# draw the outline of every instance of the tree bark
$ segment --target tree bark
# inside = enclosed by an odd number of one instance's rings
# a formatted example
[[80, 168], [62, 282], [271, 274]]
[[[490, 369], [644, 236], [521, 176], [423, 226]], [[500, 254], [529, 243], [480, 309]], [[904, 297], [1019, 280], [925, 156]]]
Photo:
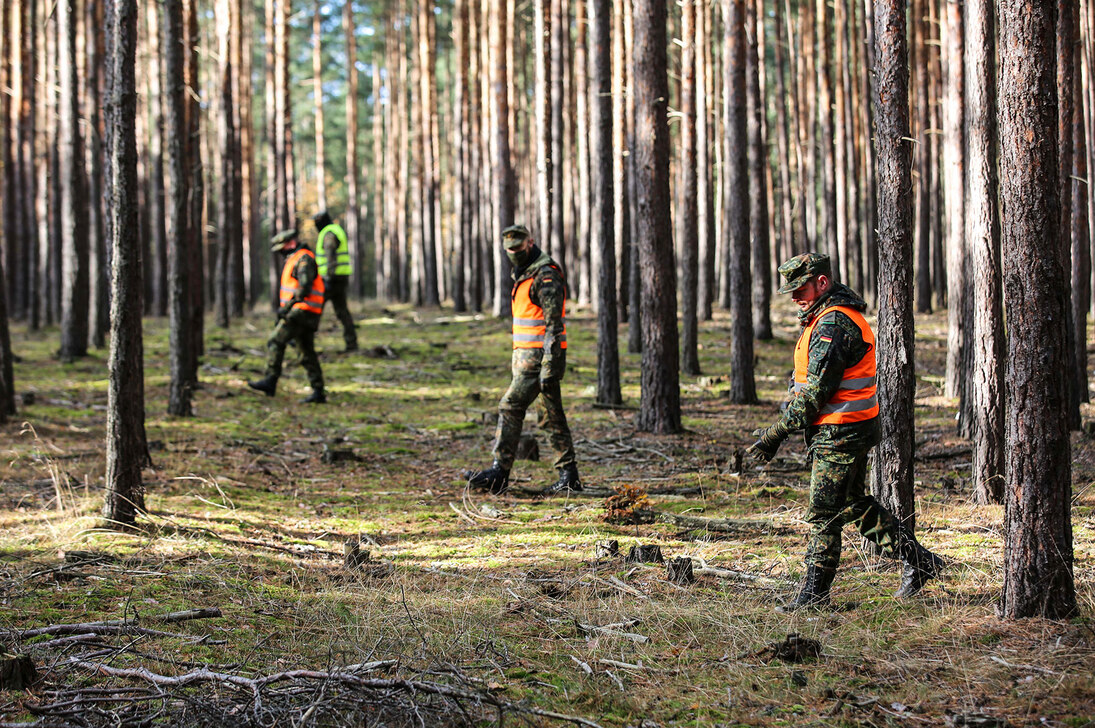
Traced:
[[631, 0], [613, 3], [612, 53], [613, 57], [612, 112], [614, 122], [612, 146], [615, 152], [613, 168], [614, 218], [614, 236], [618, 317], [620, 322], [628, 323], [630, 282], [627, 276], [631, 251], [629, 187], [626, 163], [627, 123], [625, 97], [628, 81], [628, 67], [624, 36], [623, 4]]
[[189, 369], [190, 356], [187, 349], [191, 337], [187, 305], [187, 293], [190, 286], [187, 205], [189, 191], [186, 152], [189, 145], [186, 133], [186, 94], [184, 73], [183, 14], [182, 0], [164, 0], [162, 21], [163, 47], [165, 162], [166, 195], [165, 200], [165, 223], [167, 234], [167, 290], [169, 329], [169, 362], [170, 378], [167, 413], [178, 416], [191, 416], [192, 375]]
[[136, 141], [134, 131], [136, 109], [135, 58], [137, 9], [135, 0], [107, 0], [106, 31], [111, 43], [106, 61], [108, 88], [106, 102], [106, 122], [110, 127], [108, 155], [112, 183], [110, 206], [113, 259], [111, 283], [111, 329], [106, 446], [106, 496], [103, 515], [111, 525], [133, 526], [138, 512], [144, 512], [144, 488], [141, 476], [142, 466], [150, 463], [144, 428], [144, 377], [143, 370], [141, 252], [138, 238], [137, 209]]
[[[944, 80], [942, 146], [945, 203], [944, 208], [946, 245], [948, 253], [948, 339], [944, 395], [965, 400], [968, 396], [963, 383], [968, 380], [968, 361], [966, 353], [971, 345], [969, 331], [972, 322], [966, 316], [968, 275], [967, 242], [965, 227], [965, 210], [966, 206], [964, 172], [965, 168], [964, 104], [965, 98], [963, 59], [964, 4], [958, 0], [944, 0], [944, 11], [942, 15], [941, 38], [946, 51], [942, 54]], [[960, 420], [964, 408], [959, 404]]]
[[878, 362], [878, 393], [882, 439], [875, 456], [875, 494], [898, 520], [913, 526], [914, 372], [912, 294], [912, 196], [908, 93], [909, 89], [905, 4], [902, 0], [885, 0], [875, 4], [874, 26], [877, 44], [874, 75], [877, 85], [875, 98], [876, 116], [875, 142], [877, 146], [878, 180], [879, 307], [877, 340]]
[[234, 122], [234, 101], [232, 91], [232, 81], [235, 70], [232, 63], [230, 35], [233, 14], [238, 11], [229, 0], [218, 0], [216, 17], [218, 46], [220, 89], [217, 123], [217, 143], [220, 156], [220, 182], [217, 194], [216, 223], [217, 256], [214, 274], [215, 285], [214, 304], [217, 324], [225, 328], [229, 326], [230, 318], [231, 261], [234, 256], [232, 248], [236, 244], [233, 222], [238, 206], [233, 194], [234, 190], [233, 178], [236, 174], [234, 148], [235, 127]]
[[637, 0], [634, 11], [635, 127], [635, 188], [637, 201], [639, 245], [642, 285], [642, 329], [643, 338], [641, 383], [642, 395], [637, 426], [640, 431], [666, 434], [680, 432], [681, 426], [676, 308], [676, 281], [669, 205], [670, 201], [669, 182], [668, 87], [666, 37], [667, 14], [665, 0]]
[[929, 57], [926, 28], [927, 20], [926, 0], [912, 0], [913, 65], [916, 85], [914, 100], [916, 115], [916, 135], [917, 143], [915, 149], [917, 174], [916, 205], [917, 221], [915, 226], [917, 263], [916, 268], [916, 313], [930, 313], [932, 309], [931, 260], [931, 194], [932, 166], [934, 162], [932, 136], [929, 132], [930, 122], [928, 73]]
[[60, 113], [57, 145], [59, 149], [62, 263], [61, 318], [61, 341], [59, 355], [62, 360], [70, 360], [87, 355], [89, 286], [84, 153], [79, 127], [79, 100], [76, 64], [76, 0], [60, 0], [57, 8], [59, 48]]
[[[495, 316], [503, 315], [502, 303], [509, 298], [509, 287], [503, 277], [503, 268], [501, 242], [503, 229], [514, 223], [516, 196], [514, 174], [511, 158], [511, 138], [508, 89], [511, 82], [506, 57], [510, 21], [505, 5], [499, 1], [495, 6], [490, 18], [490, 45], [492, 93], [492, 118], [494, 125], [492, 137], [493, 197], [494, 214], [493, 223], [488, 229], [488, 248], [495, 263], [496, 279]], [[542, 227], [542, 231], [546, 232], [550, 228]]]
[[696, 61], [695, 28], [696, 4], [694, 0], [684, 0], [681, 6], [682, 10], [680, 109], [680, 135], [681, 157], [679, 166], [678, 203], [676, 218], [678, 244], [680, 249], [682, 327], [681, 366], [685, 374], [700, 375], [698, 355], [697, 281], [698, 277], [698, 224], [696, 122], [695, 118], [696, 94], [695, 81]]
[[148, 239], [147, 249], [150, 259], [146, 261], [146, 273], [150, 276], [145, 285], [150, 298], [146, 302], [147, 312], [155, 316], [166, 316], [166, 240], [164, 220], [164, 182], [163, 149], [164, 144], [160, 61], [161, 55], [161, 23], [158, 17], [158, 6], [154, 3], [150, 3], [145, 7], [148, 51], [147, 100], [149, 122], [147, 130], [146, 207], [147, 211]]
[[764, 120], [766, 109], [764, 89], [762, 85], [758, 46], [763, 45], [763, 17], [758, 23], [757, 2], [762, 0], [746, 0], [746, 94], [747, 138], [749, 173], [749, 220], [751, 247], [753, 333], [758, 340], [772, 339], [772, 327], [770, 311], [771, 295], [771, 264], [769, 226], [769, 209], [767, 201], [767, 145]]
[[697, 160], [697, 229], [698, 251], [697, 318], [708, 322], [712, 317], [712, 306], [716, 290], [715, 277], [715, 189], [711, 167], [711, 141], [714, 136], [710, 104], [714, 94], [710, 91], [713, 86], [708, 19], [711, 14], [711, 4], [703, 3], [696, 10], [694, 53], [696, 66], [695, 84], [696, 90], [695, 108]]
[[199, 41], [197, 0], [183, 0], [184, 26], [184, 56], [186, 120], [186, 144], [184, 155], [188, 168], [186, 247], [190, 268], [187, 293], [188, 297], [187, 312], [189, 323], [187, 327], [190, 337], [187, 347], [187, 370], [192, 388], [198, 384], [198, 360], [204, 349], [204, 295], [203, 211], [205, 204], [205, 193], [201, 144], [201, 121], [199, 67]]
[[422, 159], [422, 194], [423, 232], [422, 245], [424, 284], [424, 303], [434, 307], [440, 304], [439, 262], [442, 258], [438, 254], [440, 236], [438, 231], [439, 215], [439, 173], [434, 138], [437, 125], [437, 111], [435, 85], [435, 52], [433, 38], [434, 16], [431, 2], [418, 2], [418, 47], [420, 94], [422, 148], [424, 153]]
[[1042, 617], [1058, 620], [1076, 614], [1077, 604], [1072, 570], [1071, 463], [1067, 415], [1068, 378], [1045, 373], [1067, 371], [1066, 331], [1069, 280], [1061, 255], [1045, 253], [1061, 249], [1055, 55], [1056, 3], [1031, 4], [1014, 0], [999, 0], [1001, 227], [1009, 335], [1007, 347], [1004, 583], [998, 608], [1003, 618]]
[[614, 232], [614, 175], [611, 49], [612, 1], [608, 0], [589, 0], [591, 54], [591, 102], [590, 153], [593, 197], [592, 212], [591, 244], [599, 251], [599, 265], [595, 266], [599, 279], [597, 290], [599, 298], [598, 319], [597, 402], [610, 405], [622, 404], [617, 334], [616, 269]]
[[315, 118], [314, 135], [316, 155], [315, 172], [318, 210], [327, 210], [328, 205], [326, 183], [325, 150], [325, 122], [323, 104], [324, 99], [322, 74], [323, 68], [322, 55], [323, 19], [321, 1], [316, 0], [313, 7], [312, 26], [312, 42], [313, 106]]
[[1076, 359], [1072, 369], [1076, 376], [1074, 388], [1082, 402], [1090, 402], [1087, 369], [1087, 319], [1091, 298], [1091, 258], [1090, 219], [1086, 192], [1089, 184], [1088, 149], [1083, 108], [1082, 64], [1080, 38], [1078, 33], [1073, 48], [1074, 57], [1073, 94], [1074, 105], [1073, 128], [1073, 171], [1071, 176], [1069, 193], [1072, 198], [1072, 218], [1071, 222], [1073, 267], [1072, 274], [1072, 320], [1075, 343], [1073, 349]]
[[970, 414], [969, 432], [973, 445], [971, 477], [974, 499], [981, 503], [1002, 503], [1004, 480], [1004, 339], [998, 197], [996, 95], [995, 6], [993, 0], [967, 0], [965, 30], [965, 131], [968, 153], [965, 180], [967, 194], [965, 234], [969, 251], [972, 288], [969, 386]]
[[[1073, 47], [1078, 42], [1077, 23], [1078, 2], [1074, 0], [1058, 0], [1058, 8], [1056, 28], [1056, 84], [1058, 103], [1057, 115], [1059, 151], [1059, 213], [1060, 255], [1068, 282], [1072, 282], [1072, 237], [1071, 226], [1072, 212], [1071, 175], [1073, 168], [1073, 119], [1075, 111], [1072, 89], [1075, 70]], [[1080, 427], [1080, 403], [1082, 399], [1079, 383], [1080, 373], [1073, 370], [1070, 377], [1066, 377], [1069, 428], [1077, 431]], [[1067, 309], [1068, 320], [1066, 330], [1067, 359], [1070, 363], [1079, 361], [1077, 349], [1077, 328], [1073, 322], [1073, 309], [1070, 305]]]
[[731, 322], [730, 401], [736, 404], [756, 403], [757, 399], [754, 375], [753, 324], [751, 309], [751, 290], [748, 155], [739, 153], [747, 145], [746, 116], [746, 21], [745, 0], [724, 0], [725, 33], [725, 97], [726, 139], [724, 160], [726, 171], [726, 180], [724, 192], [724, 245], [726, 265], [724, 273], [728, 280], [728, 302]]

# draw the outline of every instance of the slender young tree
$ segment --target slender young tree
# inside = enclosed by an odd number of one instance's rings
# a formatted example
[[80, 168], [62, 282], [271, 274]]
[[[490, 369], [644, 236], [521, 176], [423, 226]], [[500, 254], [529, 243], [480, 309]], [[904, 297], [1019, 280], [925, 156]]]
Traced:
[[316, 153], [315, 168], [318, 207], [322, 210], [326, 210], [328, 206], [326, 182], [325, 121], [323, 103], [324, 99], [322, 71], [323, 70], [322, 55], [323, 21], [321, 0], [315, 0], [312, 21], [312, 60], [313, 82], [313, 107], [315, 116], [314, 135]]
[[59, 47], [60, 112], [58, 138], [60, 168], [62, 269], [61, 314], [61, 342], [59, 355], [64, 361], [87, 355], [89, 282], [88, 273], [88, 245], [84, 164], [84, 154], [79, 126], [79, 100], [76, 52], [76, 0], [61, 0], [58, 5]]
[[965, 138], [963, 125], [965, 108], [963, 53], [963, 18], [965, 4], [959, 0], [944, 0], [941, 35], [945, 50], [942, 55], [944, 80], [942, 106], [942, 165], [944, 180], [944, 203], [946, 247], [948, 252], [947, 291], [948, 311], [948, 339], [945, 384], [945, 394], [950, 397], [967, 398], [964, 385], [969, 370], [967, 353], [971, 345], [969, 330], [972, 323], [966, 316], [968, 303], [972, 300], [967, 294], [968, 266], [965, 214], [966, 207], [964, 169]]
[[678, 338], [676, 315], [676, 281], [669, 205], [670, 201], [669, 182], [668, 86], [666, 36], [667, 13], [665, 0], [637, 0], [634, 11], [635, 127], [635, 189], [637, 201], [640, 263], [642, 286], [642, 395], [638, 419], [638, 430], [663, 434], [680, 432], [681, 427]]
[[908, 92], [909, 88], [908, 45], [906, 30], [906, 9], [904, 0], [884, 0], [875, 4], [874, 24], [876, 40], [875, 88], [876, 126], [874, 131], [878, 169], [878, 210], [879, 300], [877, 346], [879, 352], [877, 378], [882, 438], [875, 457], [875, 496], [901, 521], [913, 527], [914, 389], [912, 255], [912, 195]]
[[234, 233], [234, 219], [239, 211], [234, 194], [233, 179], [237, 173], [235, 165], [235, 148], [234, 101], [232, 91], [232, 81], [235, 70], [232, 63], [230, 32], [233, 14], [239, 11], [229, 0], [218, 0], [216, 17], [219, 61], [220, 95], [217, 118], [217, 142], [220, 158], [220, 182], [217, 192], [216, 225], [217, 231], [217, 255], [214, 273], [215, 284], [214, 302], [217, 324], [222, 327], [229, 327], [231, 311], [231, 261], [233, 257], [233, 248], [237, 243]]
[[106, 63], [108, 87], [105, 107], [106, 123], [110, 126], [108, 150], [111, 199], [108, 208], [113, 219], [110, 227], [113, 256], [111, 283], [111, 327], [106, 446], [106, 497], [102, 514], [113, 525], [132, 526], [138, 513], [145, 510], [142, 467], [150, 463], [144, 427], [144, 377], [143, 368], [141, 252], [138, 236], [135, 120], [136, 112], [135, 62], [137, 9], [135, 0], [107, 0], [106, 25], [109, 47]]
[[[1061, 244], [1059, 253], [1071, 284], [1072, 250], [1072, 214], [1071, 175], [1073, 168], [1073, 119], [1075, 112], [1072, 89], [1075, 72], [1073, 47], [1078, 40], [1077, 12], [1079, 4], [1077, 0], [1058, 0], [1058, 8], [1056, 28], [1056, 82], [1058, 103], [1059, 181], [1059, 231]], [[1074, 371], [1066, 378], [1068, 387], [1068, 416], [1071, 429], [1080, 430], [1080, 403], [1083, 398], [1079, 388], [1079, 373]], [[1077, 328], [1073, 323], [1073, 306], [1068, 306], [1067, 344], [1069, 362], [1076, 362], [1080, 359], [1077, 350]]]
[[773, 338], [770, 310], [771, 296], [771, 266], [767, 188], [768, 155], [764, 121], [765, 109], [765, 96], [761, 78], [762, 71], [757, 47], [763, 44], [762, 30], [763, 16], [758, 17], [756, 0], [746, 0], [745, 38], [746, 42], [746, 116], [749, 175], [749, 235], [751, 242], [751, 284], [753, 332], [757, 339], [765, 340]]
[[683, 0], [682, 5], [680, 119], [681, 157], [679, 167], [677, 226], [676, 234], [681, 253], [682, 289], [681, 303], [682, 325], [681, 369], [688, 375], [699, 375], [697, 297], [699, 241], [698, 232], [696, 121], [696, 95], [695, 82], [696, 68], [695, 19], [697, 14], [695, 0]]
[[187, 350], [191, 339], [187, 302], [190, 268], [189, 264], [187, 202], [189, 186], [186, 152], [188, 145], [186, 130], [186, 111], [183, 34], [183, 13], [182, 0], [165, 0], [162, 8], [165, 157], [165, 221], [168, 245], [167, 256], [167, 288], [169, 331], [169, 359], [170, 381], [167, 412], [173, 415], [190, 417], [193, 377], [189, 369], [190, 355]]
[[1075, 342], [1073, 349], [1076, 358], [1072, 368], [1076, 377], [1074, 388], [1083, 402], [1089, 402], [1087, 366], [1087, 320], [1091, 297], [1092, 252], [1090, 234], [1090, 220], [1087, 195], [1088, 173], [1088, 141], [1086, 137], [1084, 114], [1080, 34], [1077, 33], [1073, 50], [1074, 55], [1073, 94], [1074, 105], [1073, 124], [1073, 139], [1074, 151], [1069, 193], [1072, 198], [1072, 219], [1071, 223], [1073, 268], [1072, 273], [1072, 320]]
[[1007, 346], [1004, 582], [999, 604], [1000, 616], [1010, 619], [1034, 616], [1060, 620], [1076, 613], [1071, 518], [1071, 461], [1067, 413], [1068, 377], [1045, 374], [1067, 371], [1066, 330], [1069, 280], [1061, 255], [1049, 253], [1061, 249], [1055, 48], [1056, 2], [1031, 4], [1017, 0], [999, 1], [1001, 230], [1009, 333]]
[[933, 150], [933, 137], [930, 131], [929, 70], [930, 60], [927, 32], [927, 4], [932, 0], [912, 0], [913, 69], [916, 86], [914, 100], [917, 142], [915, 152], [917, 173], [915, 234], [916, 238], [916, 312], [921, 313], [930, 313], [932, 309], [931, 242], [931, 192], [934, 159]]
[[156, 316], [166, 316], [166, 239], [164, 213], [164, 187], [163, 148], [164, 144], [160, 63], [161, 59], [161, 24], [158, 3], [147, 3], [144, 8], [147, 34], [147, 63], [148, 73], [144, 74], [147, 87], [147, 149], [145, 171], [146, 182], [144, 186], [147, 233], [146, 282], [146, 313]]
[[345, 179], [347, 194], [347, 200], [344, 221], [352, 258], [354, 262], [351, 287], [355, 295], [360, 295], [364, 262], [361, 243], [358, 192], [358, 98], [359, 76], [357, 66], [357, 55], [355, 33], [356, 25], [352, 2], [345, 2], [343, 9], [343, 27], [345, 39], [347, 59], [346, 128], [346, 170]]
[[419, 35], [418, 43], [420, 102], [422, 117], [421, 135], [424, 154], [422, 160], [422, 192], [423, 234], [422, 245], [424, 284], [424, 303], [433, 306], [439, 305], [441, 297], [439, 265], [442, 258], [438, 253], [440, 244], [439, 220], [440, 214], [439, 172], [436, 143], [437, 117], [434, 28], [435, 20], [431, 2], [417, 2]]
[[498, 1], [494, 6], [489, 18], [490, 28], [490, 57], [493, 63], [491, 67], [492, 101], [494, 126], [491, 136], [491, 152], [494, 184], [493, 193], [494, 215], [486, 231], [492, 258], [496, 264], [497, 281], [494, 302], [494, 315], [503, 316], [503, 304], [508, 298], [508, 287], [502, 280], [503, 263], [499, 259], [504, 255], [501, 250], [502, 229], [514, 223], [516, 196], [514, 173], [511, 160], [511, 131], [509, 123], [509, 65], [506, 61], [506, 52], [510, 22], [505, 4]]
[[593, 193], [591, 243], [599, 251], [597, 273], [599, 277], [597, 402], [614, 406], [622, 402], [617, 334], [616, 267], [614, 232], [614, 158], [612, 142], [613, 132], [610, 28], [612, 21], [612, 2], [608, 0], [589, 0], [591, 53], [591, 112], [590, 151]]
[[726, 136], [725, 148], [726, 180], [724, 184], [724, 256], [731, 324], [730, 401], [737, 404], [755, 403], [757, 398], [754, 374], [753, 324], [751, 308], [751, 263], [748, 155], [740, 152], [747, 146], [746, 57], [746, 0], [723, 0], [726, 33], [724, 49]]

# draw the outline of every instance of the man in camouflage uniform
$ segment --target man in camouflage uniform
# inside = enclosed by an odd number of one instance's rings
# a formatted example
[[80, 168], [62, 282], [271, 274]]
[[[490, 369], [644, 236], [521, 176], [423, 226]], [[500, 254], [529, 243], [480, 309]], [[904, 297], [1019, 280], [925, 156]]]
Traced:
[[326, 403], [322, 370], [314, 348], [314, 338], [320, 322], [324, 297], [324, 281], [318, 274], [314, 253], [298, 240], [297, 231], [292, 229], [281, 232], [273, 239], [272, 252], [287, 254], [281, 278], [280, 304], [277, 326], [267, 343], [267, 363], [264, 379], [249, 382], [249, 387], [274, 397], [281, 372], [286, 345], [294, 339], [302, 355], [302, 361], [313, 391], [302, 403]]
[[513, 286], [511, 298], [513, 323], [512, 382], [500, 402], [494, 450], [494, 462], [490, 468], [470, 474], [469, 486], [500, 494], [508, 488], [509, 478], [527, 409], [539, 394], [540, 426], [549, 433], [551, 445], [557, 455], [554, 465], [558, 471], [558, 480], [544, 490], [546, 494], [582, 490], [571, 435], [561, 401], [560, 382], [565, 372], [566, 358], [565, 302], [566, 284], [563, 272], [553, 260], [536, 246], [527, 228], [522, 225], [514, 225], [503, 230], [503, 244], [513, 267]]
[[347, 304], [347, 295], [353, 268], [347, 235], [343, 227], [333, 221], [329, 213], [324, 210], [312, 217], [317, 230], [316, 255], [316, 263], [319, 274], [324, 280], [326, 300], [331, 302], [335, 314], [343, 329], [345, 352], [357, 351], [358, 347], [355, 325]]
[[902, 584], [894, 596], [902, 598], [915, 594], [942, 569], [943, 561], [918, 543], [910, 529], [898, 522], [865, 488], [869, 450], [880, 441], [876, 392], [874, 335], [862, 314], [867, 305], [857, 293], [832, 280], [829, 256], [809, 253], [794, 257], [778, 268], [785, 281], [778, 293], [789, 293], [800, 309], [799, 318], [803, 328], [795, 353], [795, 374], [788, 404], [775, 424], [752, 432], [757, 441], [746, 451], [759, 461], [770, 462], [783, 441], [794, 431], [804, 430], [812, 465], [809, 509], [806, 517], [812, 529], [805, 559], [807, 570], [804, 583], [796, 599], [776, 611], [792, 611], [801, 607], [826, 605], [840, 556], [842, 527], [851, 522], [865, 538], [878, 545], [886, 556], [904, 561]]

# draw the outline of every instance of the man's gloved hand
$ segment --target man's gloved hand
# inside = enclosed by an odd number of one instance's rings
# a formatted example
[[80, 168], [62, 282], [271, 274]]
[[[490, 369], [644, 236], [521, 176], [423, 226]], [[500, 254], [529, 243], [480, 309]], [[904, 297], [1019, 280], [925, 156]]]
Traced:
[[280, 307], [277, 313], [277, 318], [280, 320], [285, 319], [289, 313], [292, 309], [292, 303]]
[[759, 428], [752, 432], [752, 436], [757, 438], [756, 442], [747, 449], [746, 453], [756, 461], [764, 463], [770, 462], [773, 458], [784, 440], [784, 436], [778, 430], [776, 425], [766, 428]]
[[550, 369], [546, 368], [542, 368], [540, 374], [540, 384], [542, 390], [554, 384], [558, 383], [561, 377], [557, 375]]

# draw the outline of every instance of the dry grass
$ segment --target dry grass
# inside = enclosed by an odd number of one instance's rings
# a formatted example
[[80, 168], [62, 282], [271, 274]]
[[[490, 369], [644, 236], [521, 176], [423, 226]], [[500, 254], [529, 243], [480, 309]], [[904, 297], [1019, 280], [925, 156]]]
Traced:
[[[666, 525], [610, 525], [600, 498], [543, 499], [465, 493], [459, 472], [488, 462], [494, 408], [508, 378], [505, 325], [489, 319], [370, 306], [358, 333], [365, 346], [389, 345], [397, 361], [338, 355], [339, 335], [327, 323], [319, 340], [333, 404], [309, 409], [294, 404], [307, 390], [302, 371], [290, 365], [276, 400], [244, 391], [259, 368], [268, 321], [259, 317], [210, 333], [194, 419], [166, 418], [166, 337], [162, 320], [147, 323], [148, 430], [156, 468], [147, 472], [149, 514], [135, 533], [102, 529], [97, 513], [102, 499], [105, 353], [66, 366], [51, 359], [57, 332], [14, 331], [17, 389], [35, 398], [5, 430], [0, 517], [0, 625], [15, 645], [14, 630], [219, 605], [224, 618], [178, 625], [179, 632], [223, 640], [223, 645], [175, 638], [111, 639], [110, 664], [176, 675], [202, 663], [247, 676], [397, 659], [393, 676], [451, 680], [456, 673], [490, 694], [611, 725], [940, 725], [944, 723], [1095, 726], [1095, 492], [1095, 443], [1074, 435], [1075, 570], [1083, 616], [1070, 622], [1001, 622], [993, 613], [1001, 575], [1001, 507], [975, 507], [967, 501], [968, 455], [918, 462], [917, 509], [922, 540], [953, 562], [944, 580], [910, 603], [894, 602], [898, 571], [865, 552], [849, 530], [831, 611], [780, 615], [770, 609], [801, 573], [805, 471], [802, 443], [785, 446], [773, 468], [733, 473], [734, 454], [754, 427], [771, 420], [789, 365], [794, 321], [780, 317], [775, 341], [758, 345], [760, 406], [732, 407], [722, 395], [729, 344], [725, 318], [701, 327], [703, 377], [682, 379], [686, 434], [665, 439], [633, 433], [632, 412], [593, 409], [595, 322], [581, 312], [571, 317], [569, 371], [563, 385], [584, 479], [594, 485], [647, 487], [654, 508], [690, 515], [748, 519], [755, 529], [705, 536]], [[944, 314], [922, 320], [917, 344], [919, 451], [961, 450], [953, 429], [953, 404], [940, 393]], [[663, 568], [594, 558], [595, 543], [618, 539], [623, 553], [637, 543], [658, 543], [667, 556], [692, 555], [713, 566], [775, 579], [761, 585], [703, 576], [688, 588], [670, 584]], [[72, 651], [29, 647], [40, 666], [54, 666], [36, 690], [0, 696], [0, 720], [15, 720], [49, 688], [128, 684], [62, 666]], [[765, 648], [791, 632], [820, 641], [821, 658], [795, 665], [771, 659]], [[350, 571], [341, 564], [344, 539], [365, 533], [372, 557], [390, 562], [394, 570]], [[549, 463], [521, 463], [514, 471], [519, 486], [536, 487], [554, 478]], [[286, 708], [287, 719], [301, 725], [336, 725], [303, 702]], [[631, 405], [638, 402], [638, 358], [624, 354], [624, 393]], [[354, 457], [325, 463], [324, 446]], [[99, 557], [72, 562], [73, 550]]]

